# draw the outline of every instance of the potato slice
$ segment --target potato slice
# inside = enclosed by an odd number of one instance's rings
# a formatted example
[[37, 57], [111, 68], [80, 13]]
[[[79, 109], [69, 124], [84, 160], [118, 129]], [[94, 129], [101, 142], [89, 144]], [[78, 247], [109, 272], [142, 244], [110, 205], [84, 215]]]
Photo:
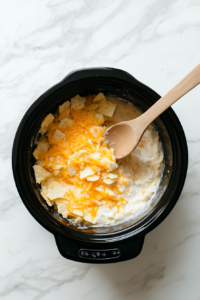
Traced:
[[76, 223], [82, 223], [83, 221], [83, 217], [82, 219], [80, 216], [78, 217], [74, 220]]
[[87, 177], [87, 181], [95, 181], [99, 180], [100, 176], [98, 175], [95, 175]]
[[64, 217], [62, 218], [67, 218], [68, 216], [68, 208], [66, 204], [65, 203], [56, 201], [56, 204], [58, 209], [58, 213], [62, 215]]
[[72, 211], [73, 213], [74, 214], [81, 217], [83, 216], [83, 212], [82, 211], [78, 209], [75, 209]]
[[46, 153], [47, 152], [49, 148], [49, 144], [47, 142], [41, 141], [42, 142], [38, 142], [37, 146], [33, 153], [33, 156], [38, 160], [40, 156], [42, 153]]
[[46, 133], [48, 130], [50, 125], [54, 120], [54, 118], [53, 113], [52, 115], [51, 113], [47, 115], [43, 121], [40, 128], [39, 133], [43, 134], [42, 135]]
[[47, 197], [51, 200], [53, 200], [59, 198], [63, 198], [65, 197], [65, 193], [68, 192], [69, 189], [72, 188], [72, 185], [67, 184], [63, 183], [60, 183], [56, 181], [51, 182], [48, 186], [48, 188]]
[[35, 175], [36, 180], [37, 181], [35, 182], [40, 184], [42, 180], [43, 180], [52, 175], [51, 173], [47, 171], [42, 167], [39, 165], [34, 165], [33, 167]]
[[83, 179], [96, 173], [90, 168], [92, 167], [87, 166], [81, 171], [80, 172], [80, 179]]
[[105, 178], [103, 180], [105, 183], [109, 185], [115, 182], [115, 179]]

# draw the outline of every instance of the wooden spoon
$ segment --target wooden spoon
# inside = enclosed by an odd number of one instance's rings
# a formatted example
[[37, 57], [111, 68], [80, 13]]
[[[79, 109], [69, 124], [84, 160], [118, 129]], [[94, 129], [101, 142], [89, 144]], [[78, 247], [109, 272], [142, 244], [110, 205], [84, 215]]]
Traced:
[[172, 89], [164, 96], [161, 98], [143, 114], [135, 119], [128, 121], [118, 123], [108, 128], [105, 134], [106, 138], [108, 141], [108, 148], [114, 148], [114, 154], [117, 159], [123, 158], [129, 154], [135, 149], [139, 142], [147, 127], [162, 113], [174, 103], [184, 95], [200, 83], [200, 64], [194, 69]]

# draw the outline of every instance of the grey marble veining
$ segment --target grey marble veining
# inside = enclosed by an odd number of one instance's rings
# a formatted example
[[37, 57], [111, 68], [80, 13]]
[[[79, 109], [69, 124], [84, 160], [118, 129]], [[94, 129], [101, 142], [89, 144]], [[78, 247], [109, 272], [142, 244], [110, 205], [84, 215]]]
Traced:
[[35, 221], [21, 202], [13, 180], [11, 166], [11, 153], [14, 136], [18, 125], [25, 112], [38, 96], [73, 70], [79, 68], [102, 66], [120, 68], [127, 71], [162, 95], [166, 92], [194, 67], [199, 63], [200, 43], [200, 2], [196, 0], [145, 0], [141, 1], [115, 0], [73, 0], [53, 0], [17, 1], [0, 1], [0, 108], [1, 112], [0, 125], [0, 292], [0, 299], [17, 300], [55, 299], [59, 298], [90, 299], [126, 300], [133, 299], [165, 300], [169, 299], [200, 300], [199, 274], [200, 270], [199, 250], [200, 246], [200, 163], [200, 86], [185, 96], [173, 106], [183, 125], [189, 146], [189, 166], [185, 187], [177, 204], [171, 213], [163, 223], [146, 236], [143, 250], [136, 259], [112, 265], [97, 265], [81, 264], [66, 260], [59, 255], [53, 236]]

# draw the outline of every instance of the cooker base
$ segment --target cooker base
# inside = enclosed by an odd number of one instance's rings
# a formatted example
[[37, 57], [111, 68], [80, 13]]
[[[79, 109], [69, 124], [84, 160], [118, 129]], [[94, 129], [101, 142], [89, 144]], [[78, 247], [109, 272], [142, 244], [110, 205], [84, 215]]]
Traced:
[[91, 242], [93, 243], [87, 242], [74, 240], [62, 235], [55, 235], [57, 246], [62, 256], [68, 259], [76, 261], [85, 263], [102, 264], [113, 263], [128, 260], [134, 258], [139, 255], [142, 249], [144, 241], [144, 236], [139, 236], [127, 239], [122, 241], [103, 243]]

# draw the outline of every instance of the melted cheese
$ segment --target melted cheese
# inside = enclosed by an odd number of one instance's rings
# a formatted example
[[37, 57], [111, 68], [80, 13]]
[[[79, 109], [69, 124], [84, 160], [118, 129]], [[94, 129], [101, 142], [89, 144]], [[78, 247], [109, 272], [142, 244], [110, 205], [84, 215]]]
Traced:
[[[90, 111], [86, 111], [81, 109], [76, 109], [70, 108], [71, 118], [70, 126], [64, 127], [62, 123], [65, 119], [61, 120], [59, 115], [50, 126], [47, 134], [49, 143], [49, 149], [46, 153], [42, 153], [39, 157], [43, 164], [43, 168], [52, 174], [57, 175], [52, 171], [60, 169], [55, 181], [49, 183], [47, 197], [51, 200], [62, 197], [67, 205], [68, 209], [67, 214], [72, 216], [79, 215], [74, 212], [81, 211], [81, 216], [86, 213], [88, 221], [88, 212], [93, 220], [101, 203], [110, 207], [115, 205], [119, 205], [125, 201], [125, 199], [117, 199], [117, 194], [110, 193], [105, 190], [106, 186], [112, 184], [114, 180], [108, 179], [109, 183], [106, 183], [101, 174], [117, 168], [118, 166], [115, 161], [113, 150], [102, 145], [106, 142], [103, 135], [106, 130], [102, 125], [104, 121], [103, 116]], [[96, 188], [99, 185], [104, 186], [101, 192], [97, 191]], [[71, 184], [75, 187], [73, 191], [65, 187]], [[64, 109], [60, 110], [63, 115]]]
[[[59, 107], [59, 114], [55, 116], [55, 121], [48, 125], [48, 130], [45, 135], [48, 140], [48, 148], [43, 151], [38, 152], [36, 157], [44, 170], [48, 173], [48, 178], [41, 181], [42, 194], [49, 205], [55, 203], [63, 217], [70, 217], [79, 222], [85, 221], [93, 224], [100, 223], [109, 224], [117, 221], [121, 218], [117, 215], [124, 211], [131, 211], [131, 208], [125, 209], [131, 192], [132, 192], [130, 184], [139, 185], [144, 169], [142, 164], [137, 157], [137, 152], [133, 162], [128, 161], [127, 164], [134, 167], [127, 173], [123, 165], [125, 161], [120, 160], [118, 164], [115, 160], [113, 149], [108, 149], [107, 144], [104, 138], [104, 134], [107, 128], [103, 126], [104, 120], [103, 115], [98, 114], [90, 109], [85, 108], [93, 105], [93, 99], [97, 102], [104, 96], [99, 95], [99, 97], [89, 96], [83, 99], [80, 96], [78, 100], [82, 104], [70, 109], [68, 101]], [[105, 101], [101, 113], [111, 117], [117, 104], [110, 105], [113, 111], [108, 113], [106, 111]], [[108, 218], [104, 219], [98, 218], [102, 212], [108, 208]], [[162, 159], [157, 164], [158, 176], [159, 178]], [[141, 141], [139, 145], [141, 150], [145, 149], [145, 141]], [[132, 172], [136, 174], [128, 176]], [[158, 151], [157, 156], [161, 153]], [[73, 97], [73, 101], [77, 100]], [[146, 194], [143, 196], [148, 198]], [[83, 102], [85, 106], [83, 109]]]

